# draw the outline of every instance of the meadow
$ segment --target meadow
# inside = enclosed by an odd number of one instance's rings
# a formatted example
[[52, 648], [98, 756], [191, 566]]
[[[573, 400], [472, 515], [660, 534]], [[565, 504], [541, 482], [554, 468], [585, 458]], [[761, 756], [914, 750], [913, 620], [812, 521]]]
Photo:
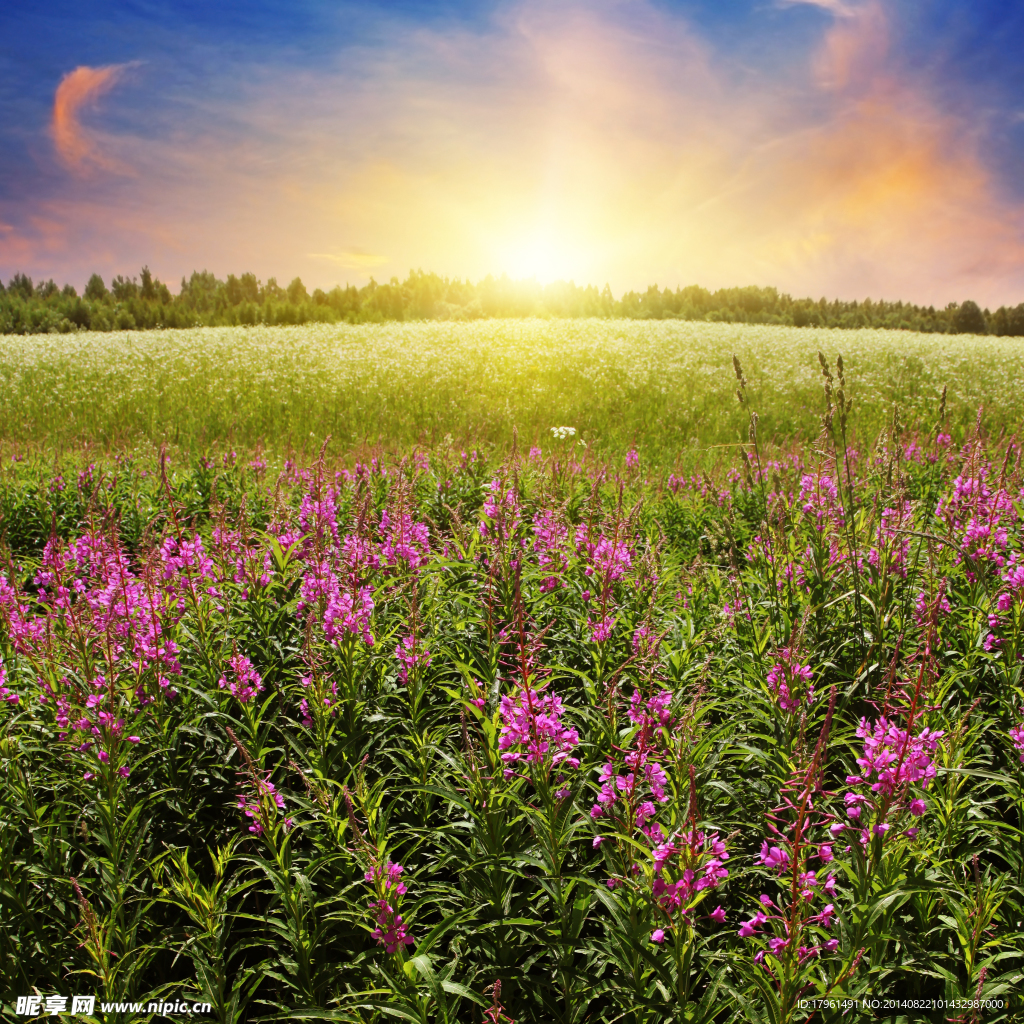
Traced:
[[765, 441], [815, 438], [822, 408], [818, 351], [845, 357], [858, 430], [871, 439], [890, 419], [896, 402], [907, 425], [932, 416], [942, 387], [949, 386], [948, 421], [957, 430], [969, 429], [983, 403], [988, 430], [1015, 429], [1021, 422], [1020, 380], [1024, 378], [1024, 338], [931, 334], [877, 330], [848, 331], [672, 321], [526, 319], [452, 323], [423, 322], [374, 325], [324, 325], [7, 336], [0, 345], [0, 439], [65, 447], [94, 444], [104, 451], [127, 445], [168, 443], [194, 451], [213, 442], [313, 454], [329, 434], [336, 451], [353, 451], [382, 442], [397, 452], [418, 443], [436, 447], [448, 434], [460, 445], [508, 447], [515, 429], [524, 444], [540, 443], [552, 425], [571, 424], [597, 449], [620, 453], [636, 443], [650, 464], [670, 469], [682, 450], [746, 440], [746, 419], [733, 397], [732, 354], [742, 359]]
[[1024, 968], [1024, 470], [1017, 436], [1020, 351], [1011, 340], [708, 325], [528, 322], [439, 325], [30, 337], [5, 350], [0, 491], [0, 964], [4, 1019], [23, 1020], [92, 996], [91, 1020], [193, 1019], [552, 1024], [1022, 1020]]

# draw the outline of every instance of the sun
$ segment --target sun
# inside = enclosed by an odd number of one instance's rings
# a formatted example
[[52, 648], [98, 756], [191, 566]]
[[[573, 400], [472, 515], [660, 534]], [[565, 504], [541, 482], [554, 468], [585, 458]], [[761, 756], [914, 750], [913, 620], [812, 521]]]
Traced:
[[497, 267], [514, 279], [532, 278], [543, 284], [571, 277], [576, 259], [571, 247], [556, 231], [549, 227], [540, 227], [514, 237], [497, 251]]

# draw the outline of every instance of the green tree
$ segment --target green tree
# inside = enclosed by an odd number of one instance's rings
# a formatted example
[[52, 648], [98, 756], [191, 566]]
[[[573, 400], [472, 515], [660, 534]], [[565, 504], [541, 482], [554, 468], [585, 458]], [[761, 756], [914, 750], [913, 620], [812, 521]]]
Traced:
[[26, 275], [19, 273], [15, 273], [8, 283], [8, 292], [13, 295], [28, 300], [32, 298], [35, 292], [32, 279]]
[[966, 300], [961, 305], [954, 316], [953, 321], [954, 330], [958, 333], [983, 334], [987, 333], [987, 327], [984, 315], [978, 305], [973, 300]]
[[112, 280], [111, 289], [115, 299], [119, 302], [125, 302], [138, 295], [138, 285], [134, 278], [130, 279], [119, 275]]
[[154, 301], [157, 297], [157, 292], [152, 274], [147, 265], [141, 269], [141, 287], [140, 294], [142, 299], [146, 301]]

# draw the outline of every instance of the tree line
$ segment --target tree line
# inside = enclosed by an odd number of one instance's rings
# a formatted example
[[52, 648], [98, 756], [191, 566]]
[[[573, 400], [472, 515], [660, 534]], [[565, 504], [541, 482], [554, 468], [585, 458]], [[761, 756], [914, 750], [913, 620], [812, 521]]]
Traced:
[[15, 274], [5, 287], [0, 280], [0, 333], [17, 334], [86, 330], [109, 331], [186, 327], [420, 320], [464, 320], [505, 317], [676, 319], [839, 328], [875, 327], [939, 333], [983, 333], [1024, 336], [1024, 304], [990, 311], [969, 300], [939, 309], [900, 302], [796, 299], [771, 287], [735, 287], [711, 291], [695, 284], [673, 290], [655, 285], [614, 298], [610, 289], [565, 282], [548, 283], [489, 276], [476, 283], [413, 270], [403, 282], [394, 277], [388, 282], [309, 291], [298, 276], [285, 288], [273, 278], [262, 284], [251, 272], [221, 280], [206, 270], [182, 279], [177, 296], [144, 266], [138, 278], [117, 276], [108, 285], [94, 273], [80, 296], [70, 283], [61, 288], [52, 280], [36, 284], [25, 274]]

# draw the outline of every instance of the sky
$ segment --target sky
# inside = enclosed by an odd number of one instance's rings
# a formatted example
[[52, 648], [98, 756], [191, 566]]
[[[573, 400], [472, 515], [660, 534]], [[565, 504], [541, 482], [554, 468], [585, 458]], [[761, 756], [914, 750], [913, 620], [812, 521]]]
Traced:
[[21, 272], [82, 288], [91, 274], [136, 276], [144, 264], [172, 286], [194, 270], [303, 280], [309, 288], [403, 277], [413, 268], [476, 281], [488, 274], [611, 286], [615, 294], [648, 287], [770, 285], [797, 296], [896, 299], [940, 306], [970, 298], [989, 308], [1024, 301], [1024, 3], [987, 0], [402, 0], [387, 2], [88, 0], [14, 1], [0, 6], [0, 279]]

